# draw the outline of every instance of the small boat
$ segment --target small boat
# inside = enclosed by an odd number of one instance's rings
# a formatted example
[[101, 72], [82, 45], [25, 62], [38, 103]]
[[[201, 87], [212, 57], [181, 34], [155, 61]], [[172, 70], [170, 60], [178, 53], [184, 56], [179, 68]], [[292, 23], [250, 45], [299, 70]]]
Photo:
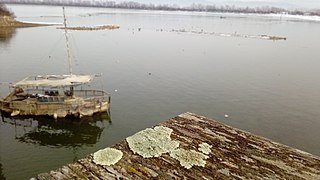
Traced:
[[90, 90], [76, 89], [79, 87], [91, 82], [98, 75], [76, 75], [72, 73], [70, 52], [69, 50], [66, 23], [65, 12], [63, 7], [66, 44], [67, 48], [69, 64], [69, 75], [41, 75], [29, 76], [13, 85], [12, 90], [8, 95], [0, 100], [0, 111], [8, 113], [12, 116], [22, 115], [23, 116], [43, 116], [45, 115], [54, 117], [55, 119], [70, 116], [80, 117], [87, 116], [91, 116], [96, 113], [103, 112], [110, 114], [110, 105], [111, 99], [109, 94], [102, 90]]
[[95, 76], [93, 75], [39, 75], [28, 77], [14, 84], [12, 92], [8, 94], [4, 99], [0, 99], [0, 110], [11, 114], [11, 116], [22, 115], [47, 115], [52, 116], [56, 119], [72, 115], [80, 118], [84, 116], [91, 116], [96, 113], [101, 112], [105, 112], [109, 113], [110, 105], [110, 95], [102, 90], [85, 90], [81, 89], [77, 90], [76, 87], [86, 84], [91, 82]]

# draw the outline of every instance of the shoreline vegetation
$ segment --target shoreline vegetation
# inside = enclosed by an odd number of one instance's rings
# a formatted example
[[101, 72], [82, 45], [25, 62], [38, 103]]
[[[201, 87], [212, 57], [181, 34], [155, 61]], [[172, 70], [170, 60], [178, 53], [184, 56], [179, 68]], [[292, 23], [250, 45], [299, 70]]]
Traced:
[[15, 16], [14, 13], [7, 9], [7, 8], [4, 4], [0, 4], [0, 28], [12, 28], [29, 27], [44, 26], [48, 26], [52, 24], [31, 23], [27, 22], [22, 22], [15, 20]]
[[73, 6], [90, 7], [113, 8], [127, 9], [150, 10], [178, 11], [186, 11], [205, 12], [228, 13], [236, 13], [259, 14], [284, 14], [293, 15], [316, 16], [320, 16], [320, 9], [295, 9], [291, 10], [283, 8], [266, 6], [256, 7], [238, 7], [234, 5], [224, 5], [206, 4], [194, 3], [188, 6], [180, 6], [176, 4], [161, 4], [141, 3], [133, 1], [123, 1], [119, 2], [113, 1], [95, 1], [97, 0], [89, 1], [85, 0], [71, 1], [53, 0], [49, 1], [35, 0], [0, 0], [0, 3], [17, 4], [45, 5], [60, 6]]
[[0, 28], [17, 28], [28, 27], [45, 26], [49, 26], [52, 24], [47, 24], [35, 23], [21, 22], [14, 19], [16, 18], [9, 16], [1, 16], [0, 14]]
[[[13, 28], [32, 27], [43, 26], [58, 25], [56, 24], [46, 24], [42, 23], [26, 22], [21, 22], [16, 20], [15, 17], [14, 13], [9, 10], [5, 5], [0, 3], [0, 28], [2, 29]], [[68, 28], [62, 27], [57, 27], [57, 29], [77, 30], [87, 30], [91, 31], [96, 30], [113, 30], [121, 28], [119, 27], [121, 26], [113, 25], [101, 25], [99, 26], [95, 26], [89, 27], [85, 26], [73, 27], [66, 27]], [[9, 34], [5, 31], [6, 33], [4, 34]]]

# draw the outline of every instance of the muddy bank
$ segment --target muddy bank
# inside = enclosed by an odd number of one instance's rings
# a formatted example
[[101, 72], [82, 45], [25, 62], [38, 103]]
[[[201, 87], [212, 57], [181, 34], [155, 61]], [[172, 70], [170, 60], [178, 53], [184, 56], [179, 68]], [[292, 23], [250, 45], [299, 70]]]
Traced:
[[89, 27], [85, 26], [73, 27], [59, 27], [56, 29], [60, 29], [75, 30], [90, 30], [88, 31], [97, 30], [110, 30], [119, 29], [120, 27], [121, 26], [113, 25], [102, 25], [100, 26], [95, 26]]
[[0, 28], [12, 28], [29, 27], [44, 26], [48, 26], [52, 24], [31, 23], [23, 22], [22, 22], [15, 20], [13, 17], [9, 16], [0, 16]]

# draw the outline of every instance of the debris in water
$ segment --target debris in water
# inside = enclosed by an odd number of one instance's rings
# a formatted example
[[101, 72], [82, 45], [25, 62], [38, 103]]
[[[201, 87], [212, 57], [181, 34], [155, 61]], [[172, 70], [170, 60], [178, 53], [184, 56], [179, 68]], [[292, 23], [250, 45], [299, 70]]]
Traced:
[[[237, 32], [233, 33], [218, 33], [205, 31], [202, 29], [199, 31], [191, 30], [191, 31], [184, 29], [173, 29], [171, 30], [167, 30], [167, 32], [187, 33], [196, 34], [213, 35], [223, 37], [234, 37], [251, 38], [256, 39], [271, 40], [275, 41], [276, 40], [287, 40], [287, 38], [286, 37], [276, 36], [261, 34], [263, 35], [252, 35], [238, 34]], [[164, 29], [163, 31], [165, 31]], [[162, 32], [162, 29], [161, 30]]]
[[107, 30], [105, 29], [111, 30], [118, 29], [121, 27], [117, 25], [101, 25], [99, 26], [95, 26], [89, 27], [85, 26], [73, 27], [59, 27], [56, 29], [60, 29], [75, 30], [91, 30], [89, 31], [96, 30]]

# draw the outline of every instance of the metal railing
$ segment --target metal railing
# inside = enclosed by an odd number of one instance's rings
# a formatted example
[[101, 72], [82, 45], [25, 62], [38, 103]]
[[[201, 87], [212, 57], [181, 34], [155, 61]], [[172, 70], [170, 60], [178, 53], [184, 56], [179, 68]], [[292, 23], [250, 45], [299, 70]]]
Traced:
[[74, 94], [75, 96], [84, 98], [84, 100], [88, 102], [89, 101], [96, 103], [97, 102], [103, 102], [108, 101], [110, 104], [110, 95], [105, 92], [106, 91], [98, 90], [74, 90]]
[[59, 91], [57, 90], [34, 89], [26, 89], [25, 91], [29, 94], [33, 95], [37, 98], [39, 102], [62, 102], [66, 99], [65, 97], [72, 95], [83, 98], [86, 101], [99, 102], [103, 102], [108, 101], [110, 104], [110, 95], [104, 91], [102, 90], [73, 90], [73, 95], [71, 92], [71, 95], [69, 90], [65, 91], [63, 95], [59, 94]]

